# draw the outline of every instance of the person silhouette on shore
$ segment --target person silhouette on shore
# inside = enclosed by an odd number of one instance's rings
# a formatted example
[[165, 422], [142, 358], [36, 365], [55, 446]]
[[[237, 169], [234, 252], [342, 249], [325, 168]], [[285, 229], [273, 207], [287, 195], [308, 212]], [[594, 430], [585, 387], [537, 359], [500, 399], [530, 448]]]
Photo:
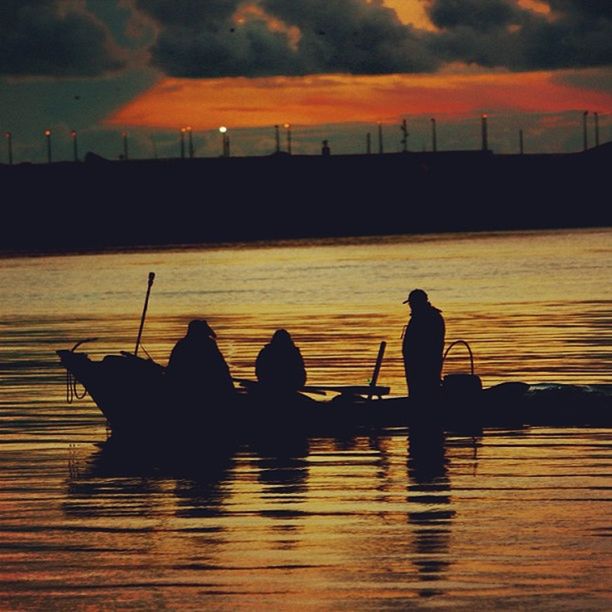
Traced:
[[217, 398], [231, 394], [234, 390], [232, 379], [228, 366], [216, 343], [216, 334], [205, 320], [192, 320], [188, 326], [187, 334], [177, 342], [171, 353], [165, 374], [170, 377], [181, 398], [197, 401], [211, 396]]
[[419, 399], [434, 398], [440, 391], [443, 354], [445, 335], [445, 323], [440, 310], [432, 306], [429, 301], [426, 292], [421, 289], [414, 289], [409, 294], [407, 299], [402, 303], [408, 303], [411, 310], [411, 316], [403, 336], [402, 351], [409, 397]]
[[257, 357], [255, 368], [258, 382], [268, 390], [277, 393], [294, 393], [303, 387], [306, 381], [306, 372], [303, 358], [299, 349], [294, 343], [289, 333], [283, 329], [279, 329], [273, 335], [271, 341], [262, 348]]

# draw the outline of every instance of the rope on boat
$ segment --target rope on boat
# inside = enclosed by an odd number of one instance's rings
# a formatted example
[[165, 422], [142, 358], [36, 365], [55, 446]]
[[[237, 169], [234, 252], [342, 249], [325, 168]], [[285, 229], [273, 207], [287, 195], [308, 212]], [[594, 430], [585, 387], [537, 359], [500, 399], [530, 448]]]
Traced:
[[77, 380], [75, 376], [67, 369], [66, 376], [66, 395], [67, 403], [72, 404], [75, 398], [79, 400], [84, 398], [87, 394], [87, 390], [84, 388], [83, 392], [79, 394], [77, 386]]
[[[70, 370], [67, 369], [66, 374], [66, 395], [67, 403], [69, 404], [73, 403], [74, 399], [83, 399], [87, 394], [86, 387], [80, 395], [77, 386], [77, 380]], [[97, 338], [87, 338], [78, 342], [72, 347], [71, 352], [75, 352], [78, 347], [85, 343], [97, 341]]]
[[141, 345], [140, 343], [140, 347], [143, 351], [149, 360], [153, 360], [153, 359], [150, 355], [142, 343]]

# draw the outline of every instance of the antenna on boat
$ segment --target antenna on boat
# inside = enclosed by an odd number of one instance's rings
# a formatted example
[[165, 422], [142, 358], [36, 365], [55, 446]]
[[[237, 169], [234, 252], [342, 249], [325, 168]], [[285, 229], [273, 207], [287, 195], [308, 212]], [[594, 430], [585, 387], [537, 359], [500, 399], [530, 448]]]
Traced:
[[137, 356], [138, 351], [140, 343], [146, 315], [151, 290], [155, 276], [155, 272], [150, 272], [148, 276], [148, 284], [146, 296], [143, 310], [141, 318], [140, 325], [135, 348], [134, 352], [134, 356]]

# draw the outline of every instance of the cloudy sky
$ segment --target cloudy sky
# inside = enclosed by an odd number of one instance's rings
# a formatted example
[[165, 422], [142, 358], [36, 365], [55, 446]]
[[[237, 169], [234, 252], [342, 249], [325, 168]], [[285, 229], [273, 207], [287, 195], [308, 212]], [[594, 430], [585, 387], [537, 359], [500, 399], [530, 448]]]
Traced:
[[[417, 151], [430, 149], [430, 118], [437, 118], [439, 149], [478, 149], [480, 114], [488, 113], [491, 147], [498, 152], [516, 152], [519, 128], [524, 131], [527, 152], [575, 151], [582, 147], [582, 112], [589, 109], [589, 138], [594, 141], [593, 111], [599, 113], [601, 142], [612, 139], [612, 0], [1, 0], [0, 7], [0, 130], [11, 133], [15, 161], [45, 161], [44, 129], [51, 128], [54, 159], [71, 159], [70, 130], [77, 130], [81, 155], [87, 150], [115, 159], [121, 151], [121, 133], [128, 132], [131, 157], [178, 156], [181, 127], [191, 126], [197, 155], [208, 156], [220, 154], [219, 125], [229, 126], [233, 154], [268, 154], [274, 150], [274, 124], [291, 123], [295, 153], [317, 153], [324, 138], [329, 140], [333, 153], [364, 152], [367, 132], [376, 137], [378, 122], [383, 125], [386, 151], [400, 150], [400, 123], [405, 118], [409, 129], [408, 148]], [[1, 162], [8, 160], [6, 147], [0, 154]]]

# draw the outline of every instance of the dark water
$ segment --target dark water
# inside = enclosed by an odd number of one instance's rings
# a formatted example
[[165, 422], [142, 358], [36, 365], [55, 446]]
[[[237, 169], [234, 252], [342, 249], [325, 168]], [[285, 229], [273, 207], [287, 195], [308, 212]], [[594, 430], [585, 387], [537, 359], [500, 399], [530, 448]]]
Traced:
[[[53, 351], [92, 335], [91, 355], [133, 349], [148, 271], [157, 271], [144, 338], [144, 347], [163, 363], [190, 318], [202, 315], [212, 323], [235, 376], [251, 376], [256, 352], [278, 326], [288, 327], [301, 346], [312, 383], [362, 383], [369, 379], [380, 339], [390, 343], [379, 381], [404, 394], [398, 340], [407, 315], [401, 303], [409, 289], [422, 285], [447, 317], [448, 339], [467, 338], [476, 354], [476, 366], [486, 386], [506, 380], [611, 383], [612, 346], [612, 233], [608, 230], [324, 242], [0, 260], [0, 609], [385, 609], [609, 609], [612, 555], [612, 435], [607, 428], [487, 430], [477, 437], [395, 429], [344, 439], [311, 439], [298, 444], [280, 443], [211, 457], [202, 445], [179, 459], [161, 448], [152, 456], [107, 442], [104, 421], [89, 398], [67, 405], [63, 375]], [[465, 356], [459, 352], [450, 368], [465, 368]]]

